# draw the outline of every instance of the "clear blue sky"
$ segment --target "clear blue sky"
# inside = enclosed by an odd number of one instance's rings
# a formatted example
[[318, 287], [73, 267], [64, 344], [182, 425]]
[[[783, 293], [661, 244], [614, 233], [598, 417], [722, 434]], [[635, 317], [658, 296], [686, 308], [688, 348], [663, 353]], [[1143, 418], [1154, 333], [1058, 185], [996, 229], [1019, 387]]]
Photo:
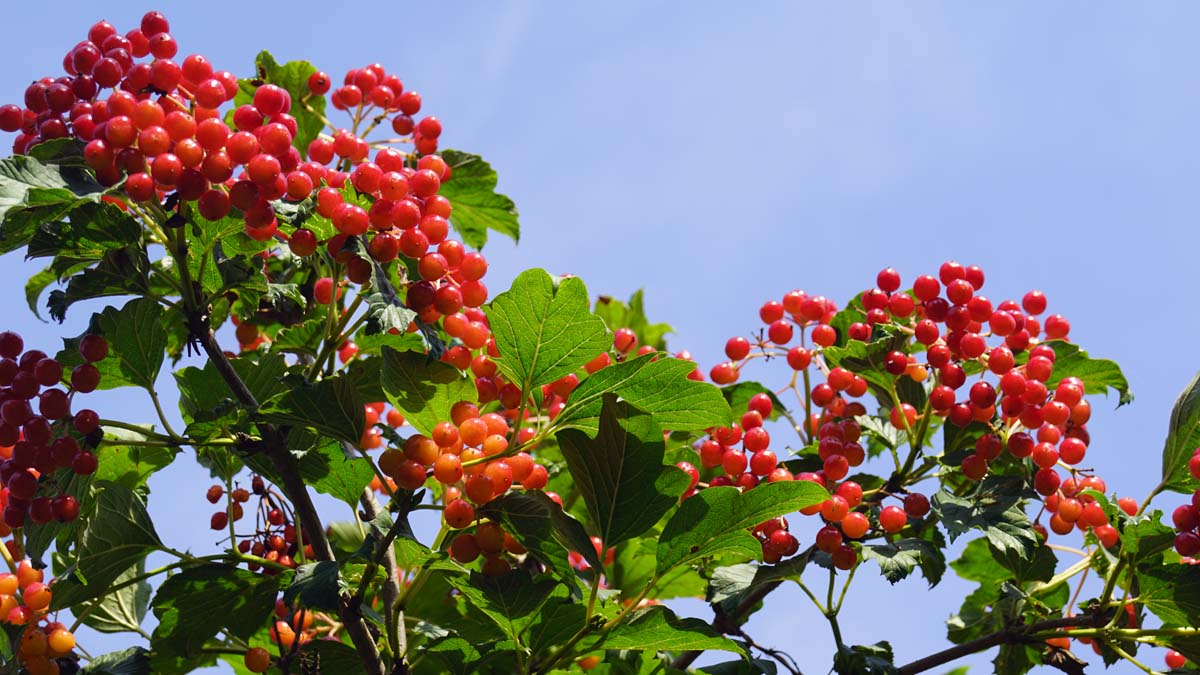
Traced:
[[[1200, 6], [1184, 3], [856, 3], [849, 9], [822, 3], [754, 3], [754, 12], [725, 3], [630, 3], [289, 3], [163, 3], [183, 53], [203, 52], [219, 67], [246, 75], [259, 48], [271, 49], [281, 59], [308, 58], [333, 75], [376, 60], [398, 73], [445, 123], [445, 144], [484, 155], [523, 214], [520, 246], [496, 239], [487, 247], [495, 292], [524, 267], [539, 266], [584, 277], [593, 292], [624, 296], [644, 286], [652, 318], [675, 325], [673, 343], [712, 365], [729, 335], [755, 330], [758, 303], [797, 287], [843, 300], [870, 284], [879, 268], [894, 265], [908, 281], [950, 257], [985, 267], [989, 298], [1011, 297], [1037, 286], [1072, 320], [1072, 336], [1093, 354], [1119, 360], [1138, 399], [1127, 409], [1097, 401], [1090, 457], [1115, 489], [1140, 499], [1154, 485], [1171, 402], [1200, 365], [1189, 346], [1200, 325], [1189, 290], [1196, 287], [1200, 96], [1194, 73], [1200, 50], [1194, 34]], [[915, 578], [889, 593], [869, 569], [847, 603], [846, 638], [862, 644], [889, 638], [903, 662], [945, 646], [943, 622], [968, 588], [949, 579], [931, 593]], [[61, 57], [99, 17], [96, 2], [25, 3], [5, 18], [0, 102], [20, 101], [25, 83], [58, 69]], [[799, 591], [788, 589], [747, 630], [764, 644], [790, 648], [808, 673], [826, 672], [832, 640]], [[172, 546], [208, 546], [204, 475], [180, 461], [152, 481], [151, 511], [175, 520], [161, 532]], [[38, 323], [24, 307], [22, 281], [34, 268], [9, 258], [2, 274], [11, 291], [0, 300], [8, 325], [42, 346], [82, 328], [88, 309], [74, 308], [66, 331]], [[140, 398], [121, 393], [96, 402], [147, 421], [154, 416]], [[125, 31], [151, 6], [113, 2], [104, 16]], [[85, 645], [97, 653], [119, 642], [87, 636]]]

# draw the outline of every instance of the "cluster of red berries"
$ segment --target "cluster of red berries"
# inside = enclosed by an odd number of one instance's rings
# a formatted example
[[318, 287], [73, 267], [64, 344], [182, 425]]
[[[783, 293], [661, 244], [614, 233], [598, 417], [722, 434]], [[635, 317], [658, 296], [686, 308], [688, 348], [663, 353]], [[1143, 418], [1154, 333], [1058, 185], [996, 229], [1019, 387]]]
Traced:
[[515, 538], [496, 523], [488, 521], [477, 525], [473, 532], [464, 532], [457, 534], [451, 542], [450, 553], [455, 560], [463, 564], [469, 564], [482, 556], [481, 571], [488, 576], [500, 576], [509, 572], [517, 561], [526, 553], [525, 547]]
[[75, 637], [64, 625], [48, 618], [48, 610], [52, 597], [52, 591], [48, 584], [43, 583], [43, 571], [33, 568], [27, 560], [16, 566], [15, 572], [0, 574], [0, 622], [24, 627], [17, 650], [20, 663], [28, 675], [58, 675], [60, 668], [57, 660], [70, 654], [75, 647]]
[[[1175, 549], [1180, 555], [1190, 559], [1200, 557], [1200, 488], [1192, 494], [1191, 503], [1182, 505], [1176, 508], [1172, 515], [1173, 523], [1178, 533], [1175, 539]], [[1196, 480], [1200, 480], [1200, 448], [1197, 448], [1189, 461], [1189, 471]]]
[[[815, 439], [822, 469], [794, 477], [819, 483], [830, 489], [831, 499], [804, 512], [822, 515], [827, 524], [817, 534], [817, 547], [831, 554], [840, 565], [853, 566], [855, 556], [844, 540], [862, 537], [872, 528], [868, 515], [877, 500], [862, 505], [862, 488], [852, 482], [838, 483], [866, 458], [856, 417], [868, 412], [859, 400], [871, 390], [867, 378], [846, 366], [827, 362], [824, 350], [851, 341], [894, 340], [894, 348], [881, 356], [879, 365], [892, 377], [922, 384], [929, 380], [928, 413], [959, 427], [978, 421], [990, 427], [961, 462], [964, 476], [980, 481], [1005, 451], [1017, 459], [1030, 458], [1033, 463], [1032, 485], [1044, 498], [1053, 531], [1091, 530], [1105, 546], [1118, 538], [1100, 505], [1085, 490], [1104, 492], [1104, 480], [1076, 467], [1084, 458], [1090, 439], [1086, 425], [1092, 413], [1082, 381], [1070, 376], [1049, 387], [1057, 354], [1046, 341], [1067, 339], [1071, 325], [1061, 314], [1039, 319], [1046, 309], [1046, 297], [1032, 290], [1019, 301], [1008, 300], [995, 304], [979, 292], [984, 284], [984, 270], [950, 261], [941, 265], [937, 275], [917, 276], [910, 291], [902, 291], [900, 274], [888, 267], [852, 307], [857, 317], [840, 337], [833, 324], [839, 308], [830, 300], [797, 290], [762, 305], [758, 314], [766, 327], [752, 340], [736, 335], [724, 345], [728, 361], [715, 365], [709, 373], [716, 384], [736, 383], [742, 369], [751, 359], [783, 357], [794, 373], [788, 387], [811, 414], [805, 425], [806, 439]], [[771, 398], [761, 394], [752, 399], [739, 425], [714, 430], [697, 447], [703, 467], [723, 471], [707, 483], [749, 489], [760, 482], [794, 478], [768, 448], [770, 437], [762, 422], [771, 412]], [[930, 511], [927, 497], [912, 492], [904, 496], [904, 506], [888, 505], [878, 511], [878, 528], [893, 534]], [[779, 560], [799, 549], [783, 518], [755, 527], [767, 561]], [[898, 430], [913, 432], [921, 426], [924, 412], [905, 401], [887, 410], [890, 423]], [[1136, 512], [1136, 503], [1126, 497], [1119, 502], [1125, 512]], [[970, 372], [983, 374], [959, 397]], [[812, 367], [818, 368], [817, 382], [807, 389], [797, 384], [810, 381]], [[1064, 480], [1056, 467], [1063, 467], [1072, 474]], [[697, 484], [700, 472], [686, 467]], [[916, 343], [912, 355], [904, 350], [909, 342]]]
[[[250, 535], [235, 542], [239, 551], [290, 568], [297, 567], [295, 559], [299, 546], [294, 518], [289, 517], [287, 502], [258, 475], [252, 475], [250, 491], [237, 486], [226, 495], [224, 486], [214, 484], [207, 489], [206, 499], [215, 505], [223, 499], [227, 501], [226, 509], [214, 512], [210, 520], [210, 528], [217, 531], [225, 530], [231, 522], [239, 522], [244, 516], [244, 505], [254, 496], [259, 497], [256, 512], [255, 531]], [[253, 561], [248, 563], [248, 567], [252, 572], [261, 570], [266, 574], [274, 574], [278, 571], [275, 567], [263, 566]], [[312, 547], [305, 543], [305, 552], [308, 557], [312, 556]]]
[[53, 476], [56, 469], [69, 468], [79, 475], [93, 474], [97, 467], [97, 455], [81, 446], [80, 438], [94, 445], [95, 438], [89, 439], [99, 428], [100, 419], [94, 411], [86, 408], [72, 414], [71, 408], [75, 395], [93, 392], [100, 382], [100, 371], [94, 364], [106, 358], [110, 346], [100, 335], [88, 334], [79, 341], [78, 350], [85, 362], [74, 367], [67, 377], [61, 363], [38, 349], [25, 350], [23, 339], [16, 332], [0, 332], [0, 486], [0, 506], [3, 510], [2, 535], [7, 536], [8, 530], [23, 527], [27, 517], [34, 523], [74, 520], [78, 513], [78, 503], [74, 497], [62, 493]]
[[[232, 130], [217, 110], [236, 95], [239, 81], [229, 71], [216, 71], [205, 56], [193, 54], [176, 63], [177, 45], [162, 14], [151, 12], [144, 16], [139, 27], [122, 36], [109, 22], [97, 22], [64, 59], [65, 77], [39, 79], [25, 91], [25, 107], [0, 106], [0, 130], [19, 131], [13, 151], [22, 154], [41, 141], [70, 136], [85, 141], [84, 158], [102, 184], [114, 185], [124, 179], [124, 191], [132, 202], [160, 201], [171, 193], [177, 201], [194, 202], [201, 216], [216, 221], [238, 208], [245, 221], [247, 234], [261, 242], [281, 236], [273, 202], [283, 199], [299, 203], [314, 195], [317, 214], [331, 221], [340, 234], [324, 243], [346, 267], [350, 280], [360, 284], [370, 277], [370, 263], [345, 248], [346, 237], [372, 235], [366, 249], [378, 262], [387, 262], [402, 254], [417, 261], [421, 279], [412, 281], [407, 300], [426, 323], [487, 301], [487, 290], [481, 281], [488, 266], [481, 254], [466, 252], [461, 243], [447, 238], [452, 205], [437, 192], [452, 170], [435, 152], [443, 126], [435, 116], [413, 121], [422, 104], [419, 93], [405, 90], [399, 78], [375, 64], [346, 72], [345, 84], [332, 93], [333, 107], [352, 112], [352, 129], [331, 129], [332, 136], [317, 137], [305, 148], [296, 148], [297, 125], [291, 92], [273, 84], [258, 85], [251, 102], [231, 111]], [[310, 256], [321, 243], [311, 230], [300, 226], [287, 238], [294, 254]], [[303, 104], [330, 91], [330, 78], [320, 71], [311, 76]], [[370, 131], [390, 116], [393, 131], [411, 137], [369, 143]], [[401, 141], [415, 144], [411, 155], [390, 146]], [[357, 196], [349, 200], [343, 190], [348, 180]], [[152, 55], [151, 63], [135, 61]]]

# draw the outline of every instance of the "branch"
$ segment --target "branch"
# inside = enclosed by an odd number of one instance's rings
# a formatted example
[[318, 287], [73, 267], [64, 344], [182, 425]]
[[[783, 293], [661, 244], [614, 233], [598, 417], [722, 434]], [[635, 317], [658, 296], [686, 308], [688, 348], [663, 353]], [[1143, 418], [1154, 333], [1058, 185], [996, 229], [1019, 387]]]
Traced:
[[[316, 559], [320, 561], [334, 561], [334, 556], [322, 523], [300, 474], [295, 460], [289, 452], [281, 433], [272, 425], [260, 423], [265, 452], [272, 461], [282, 480], [283, 489], [291, 501], [302, 532], [307, 534]], [[199, 342], [216, 369], [241, 404], [253, 410], [260, 404], [234, 369], [217, 342], [208, 324], [207, 316], [198, 311], [189, 315], [189, 326], [192, 337]], [[352, 605], [339, 595], [339, 615], [369, 675], [386, 675], [374, 638], [356, 605]]]
[[[756, 587], [747, 593], [730, 614], [725, 614], [719, 605], [713, 605], [715, 617], [712, 623], [713, 628], [723, 633], [737, 632], [740, 626], [755, 607], [770, 593], [782, 584], [782, 580], [768, 582]], [[703, 650], [687, 650], [678, 655], [671, 664], [672, 668], [683, 670], [693, 663], [703, 652]]]
[[909, 663], [899, 668], [899, 675], [914, 675], [948, 663], [962, 657], [1004, 644], [1017, 644], [1038, 641], [1029, 634], [1045, 630], [1074, 627], [1084, 625], [1098, 627], [1104, 625], [1106, 617], [1102, 614], [1092, 614], [1084, 616], [1058, 618], [1030, 624], [1017, 624], [988, 635], [966, 642]]
[[[407, 652], [406, 629], [398, 628], [404, 624], [404, 612], [396, 608], [400, 591], [397, 562], [392, 544], [400, 531], [402, 524], [407, 527], [407, 514], [399, 514], [396, 523], [381, 542], [381, 548], [375, 559], [375, 564], [382, 564], [386, 577], [383, 587], [382, 596], [388, 632], [388, 638], [399, 661], [395, 673], [406, 673], [408, 667], [402, 663]], [[366, 519], [372, 520], [384, 511], [376, 499], [371, 489], [366, 487], [360, 499]]]

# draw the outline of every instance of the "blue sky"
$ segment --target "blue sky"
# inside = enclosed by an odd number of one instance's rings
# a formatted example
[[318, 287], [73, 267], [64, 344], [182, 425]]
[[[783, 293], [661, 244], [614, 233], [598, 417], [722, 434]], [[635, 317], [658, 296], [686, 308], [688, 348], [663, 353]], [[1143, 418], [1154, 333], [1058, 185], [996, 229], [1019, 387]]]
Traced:
[[[1193, 35], [1200, 8], [1194, 4], [1052, 3], [754, 3], [754, 11], [724, 3], [618, 3], [589, 4], [371, 3], [339, 12], [326, 3], [210, 2], [162, 4], [184, 53], [203, 52], [219, 67], [246, 75], [259, 48], [271, 49], [281, 60], [308, 58], [333, 75], [378, 60], [424, 96], [426, 110], [443, 119], [445, 144], [484, 155], [500, 172], [500, 186], [522, 209], [522, 244], [494, 240], [487, 248], [492, 290], [501, 291], [519, 270], [534, 266], [583, 277], [593, 292], [624, 296], [644, 286], [651, 318], [675, 325], [674, 348], [688, 348], [708, 366], [719, 358], [725, 339], [757, 328], [757, 305], [796, 287], [844, 300], [871, 283], [877, 270], [892, 265], [909, 281], [949, 258], [981, 265], [989, 276], [985, 292], [996, 300], [1039, 287], [1072, 322], [1072, 337], [1092, 353], [1121, 363], [1138, 400], [1114, 413], [1115, 400], [1096, 402], [1090, 457], [1114, 489], [1141, 499], [1155, 483], [1170, 404], [1200, 365], [1188, 341], [1200, 328], [1191, 295], [1195, 277], [1199, 98], [1193, 73], [1200, 47]], [[866, 570], [847, 604], [843, 630], [854, 643], [891, 639], [902, 663], [944, 646], [944, 622], [968, 587], [949, 580], [930, 592], [915, 578], [893, 590]], [[96, 3], [27, 3], [6, 18], [0, 102], [19, 101], [27, 81], [56, 70], [63, 55], [98, 17]], [[747, 630], [764, 644], [790, 647], [808, 673], [826, 671], [832, 642], [799, 591], [787, 590]], [[161, 528], [171, 545], [206, 547], [205, 476], [180, 461], [152, 481], [151, 510], [174, 524]], [[0, 299], [8, 324], [45, 348], [81, 329], [89, 311], [77, 307], [64, 329], [41, 324], [28, 313], [20, 288], [33, 267], [10, 257], [2, 273], [11, 291]], [[152, 411], [132, 394], [115, 394], [95, 401], [151, 421]], [[125, 31], [149, 8], [122, 2], [105, 17]], [[88, 635], [85, 644], [96, 653], [119, 642]], [[969, 661], [986, 673], [986, 656]]]

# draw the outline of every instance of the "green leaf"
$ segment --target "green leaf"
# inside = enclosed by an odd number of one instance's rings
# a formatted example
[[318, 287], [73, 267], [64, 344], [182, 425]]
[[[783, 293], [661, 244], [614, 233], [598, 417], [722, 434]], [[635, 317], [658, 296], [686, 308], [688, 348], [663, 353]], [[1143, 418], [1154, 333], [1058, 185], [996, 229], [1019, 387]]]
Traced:
[[919, 565], [931, 588], [938, 584], [945, 570], [946, 563], [942, 552], [932, 543], [918, 538], [906, 538], [898, 541], [881, 545], [865, 546], [861, 549], [864, 561], [872, 559], [878, 562], [882, 574], [892, 585], [906, 577]]
[[369, 461], [361, 457], [348, 457], [341, 443], [317, 436], [306, 430], [293, 429], [289, 436], [289, 446], [294, 452], [298, 450], [305, 452], [300, 462], [300, 471], [306, 482], [319, 492], [333, 496], [355, 509], [365, 487], [376, 477]]
[[135, 646], [127, 649], [98, 656], [92, 660], [80, 671], [81, 675], [152, 675], [151, 666], [149, 658], [149, 651], [143, 647]]
[[777, 675], [778, 669], [774, 661], [766, 659], [752, 658], [725, 662], [704, 666], [697, 668], [696, 672], [706, 675]]
[[322, 675], [362, 675], [366, 672], [361, 659], [354, 647], [335, 640], [313, 640], [306, 643], [300, 649], [297, 661], [298, 672], [320, 673]]
[[883, 641], [867, 646], [857, 645], [851, 646], [841, 645], [835, 655], [833, 670], [839, 675], [893, 675], [899, 672], [894, 665], [894, 658], [892, 648], [888, 642]]
[[[656, 572], [657, 534], [652, 531], [648, 535], [626, 543], [617, 548], [614, 563], [604, 570], [606, 581], [611, 587], [620, 591], [624, 597], [632, 598], [638, 595], [647, 585]], [[653, 589], [651, 597], [658, 599], [667, 599], [679, 597], [697, 597], [704, 594], [707, 582], [691, 566], [679, 566], [660, 577]]]
[[1028, 559], [1033, 553], [1039, 542], [1030, 520], [1021, 507], [1019, 500], [1011, 498], [981, 498], [977, 501], [959, 497], [945, 490], [941, 490], [932, 497], [933, 509], [941, 518], [947, 533], [952, 541], [967, 531], [981, 530], [992, 545], [1002, 552], [1014, 552], [1022, 558]]
[[593, 567], [601, 567], [595, 549], [581, 523], [568, 514], [541, 491], [518, 492], [511, 491], [479, 508], [479, 514], [502, 524], [506, 532], [512, 534], [532, 555], [573, 585], [576, 581], [576, 575], [569, 563], [567, 551], [573, 550], [583, 555]]
[[142, 295], [150, 293], [149, 271], [151, 266], [145, 249], [137, 245], [107, 251], [96, 266], [86, 269], [69, 280], [65, 290], [55, 290], [50, 293], [47, 304], [51, 318], [60, 323], [64, 321], [68, 308], [76, 302], [95, 298], [128, 295]]
[[51, 609], [60, 609], [99, 596], [124, 572], [162, 545], [143, 502], [132, 490], [118, 484], [97, 482], [94, 509], [78, 537], [76, 569], [72, 574], [60, 577], [55, 586]]
[[1195, 451], [1200, 445], [1200, 373], [1198, 373], [1177, 400], [1171, 412], [1169, 428], [1162, 456], [1162, 489], [1188, 494], [1200, 487], [1200, 483], [1190, 473], [1188, 464]]
[[619, 328], [628, 328], [634, 332], [640, 345], [649, 345], [660, 351], [666, 351], [665, 335], [674, 332], [671, 326], [664, 323], [650, 324], [645, 314], [643, 304], [643, 292], [640, 288], [631, 297], [627, 304], [608, 296], [601, 296], [596, 300], [594, 313], [604, 319], [609, 329], [614, 332]]
[[494, 298], [488, 316], [500, 357], [496, 359], [498, 369], [530, 396], [535, 388], [570, 374], [609, 348], [611, 339], [602, 319], [590, 313], [586, 287], [578, 278], [564, 278], [557, 283], [545, 270], [533, 269], [518, 275], [511, 289]]
[[1137, 598], [1150, 611], [1165, 623], [1179, 625], [1196, 626], [1200, 625], [1200, 567], [1182, 564], [1172, 565], [1156, 565], [1150, 564], [1139, 567], [1137, 577], [1140, 588]]
[[1093, 359], [1075, 344], [1059, 340], [1050, 340], [1045, 343], [1055, 351], [1055, 363], [1050, 377], [1045, 383], [1051, 390], [1067, 377], [1076, 377], [1082, 380], [1087, 394], [1107, 394], [1110, 389], [1119, 395], [1118, 407], [1133, 402], [1133, 397], [1126, 379], [1117, 363], [1106, 359]]
[[1122, 545], [1125, 551], [1136, 560], [1147, 559], [1172, 548], [1176, 533], [1174, 529], [1163, 522], [1163, 513], [1157, 510], [1151, 513], [1127, 520], [1121, 532]]
[[42, 319], [39, 309], [39, 303], [42, 292], [58, 279], [58, 275], [54, 272], [52, 268], [47, 267], [29, 278], [26, 284], [25, 289], [27, 304], [36, 317]]
[[690, 477], [677, 467], [663, 465], [664, 444], [661, 431], [651, 417], [618, 400], [611, 394], [604, 398], [598, 433], [594, 440], [579, 430], [567, 429], [556, 435], [571, 475], [588, 508], [595, 530], [607, 546], [613, 546], [641, 534], [654, 525], [669, 510], [677, 504], [679, 496], [689, 487]]
[[104, 190], [86, 170], [77, 166], [43, 163], [31, 156], [15, 155], [0, 160], [0, 253], [6, 253], [27, 245], [38, 225], [60, 219], [81, 203], [98, 201]]
[[221, 631], [243, 639], [249, 639], [272, 613], [278, 588], [278, 577], [254, 573], [230, 565], [209, 563], [187, 569], [166, 579], [155, 594], [152, 604], [154, 613], [160, 622], [154, 631], [152, 644], [155, 652], [184, 656], [195, 656], [206, 642]]
[[659, 573], [696, 559], [721, 553], [734, 553], [755, 559], [761, 558], [761, 544], [750, 534], [749, 529], [766, 520], [821, 503], [828, 498], [828, 491], [810, 481], [789, 481], [761, 485], [744, 493], [733, 487], [706, 488], [685, 501], [667, 523], [660, 538], [657, 555], [657, 569]]
[[284, 602], [291, 605], [297, 598], [303, 606], [311, 609], [337, 611], [339, 604], [338, 600], [340, 595], [339, 566], [335, 561], [319, 561], [300, 565], [296, 570], [295, 577], [283, 594]]
[[370, 288], [365, 293], [363, 297], [367, 305], [366, 322], [364, 329], [365, 334], [393, 334], [402, 337], [417, 317], [417, 313], [406, 306], [385, 270], [378, 262], [371, 260], [372, 271]]
[[[95, 364], [101, 374], [99, 389], [112, 389], [125, 386], [136, 386], [148, 389], [153, 388], [164, 359], [167, 337], [163, 322], [163, 308], [148, 298], [134, 298], [119, 309], [110, 306], [92, 317], [91, 325], [94, 331], [107, 339], [110, 348], [107, 358]], [[60, 362], [68, 369], [84, 362], [77, 349], [78, 339], [64, 340], [64, 349], [59, 355]]]
[[552, 577], [544, 576], [534, 579], [524, 570], [518, 569], [498, 577], [489, 577], [473, 571], [469, 576], [458, 575], [450, 577], [446, 580], [465, 597], [469, 603], [488, 617], [512, 640], [519, 643], [520, 636], [536, 617], [539, 610], [549, 597], [557, 583]]
[[[108, 592], [100, 599], [82, 606], [79, 611], [80, 615], [86, 614], [83, 624], [101, 632], [114, 633], [140, 630], [140, 626], [148, 608], [151, 599], [152, 589], [148, 581], [143, 580], [132, 584], [114, 592]], [[145, 573], [145, 564], [143, 560], [123, 573], [114, 580], [114, 585], [130, 582], [134, 577]]]
[[307, 86], [308, 78], [318, 70], [308, 61], [291, 61], [280, 65], [269, 52], [264, 50], [258, 54], [255, 61], [256, 79], [239, 81], [239, 91], [234, 100], [235, 107], [252, 102], [254, 92], [260, 84], [274, 84], [287, 90], [291, 96], [292, 106], [289, 113], [296, 118], [297, 132], [292, 144], [302, 153], [306, 152], [309, 145], [325, 127], [323, 119], [326, 106], [325, 97], [312, 95]]
[[[178, 448], [151, 446], [125, 446], [120, 444], [120, 439], [107, 441], [97, 450], [98, 467], [95, 476], [95, 480], [110, 481], [134, 490], [146, 485], [149, 477], [159, 470], [169, 465], [180, 452]], [[111, 432], [106, 429], [106, 436]]]
[[[438, 661], [437, 669], [425, 672], [441, 674], [449, 673], [453, 675], [472, 675], [474, 671], [471, 664], [480, 658], [480, 653], [470, 642], [460, 637], [452, 636], [447, 636], [426, 645], [421, 653]], [[414, 672], [420, 673], [419, 666], [424, 665], [433, 665], [428, 661], [423, 664], [413, 664]]]
[[352, 381], [345, 376], [335, 376], [308, 386], [298, 386], [264, 403], [258, 411], [267, 421], [283, 425], [302, 426], [356, 445], [361, 441], [365, 428], [364, 404]]
[[787, 409], [775, 393], [760, 383], [751, 381], [743, 381], [735, 384], [723, 387], [720, 390], [727, 401], [732, 411], [745, 411], [751, 398], [760, 393], [769, 397], [772, 402], [772, 412], [766, 419], [773, 421], [779, 418]]
[[452, 170], [452, 177], [442, 184], [439, 194], [449, 200], [453, 208], [450, 218], [451, 223], [461, 236], [464, 243], [480, 250], [488, 239], [488, 230], [494, 230], [511, 238], [514, 242], [519, 241], [520, 232], [516, 207], [510, 198], [495, 191], [498, 178], [494, 169], [479, 156], [446, 148], [440, 154]]
[[566, 406], [555, 421], [563, 427], [574, 427], [594, 435], [598, 428], [604, 395], [613, 392], [637, 409], [649, 414], [660, 428], [681, 431], [690, 431], [728, 424], [730, 420], [729, 407], [719, 389], [707, 383], [688, 380], [687, 376], [696, 368], [693, 362], [675, 358], [646, 355], [599, 370], [584, 379], [572, 393]]
[[626, 620], [612, 629], [598, 645], [608, 649], [651, 650], [659, 651], [716, 650], [740, 653], [741, 649], [732, 641], [719, 635], [704, 621], [694, 618], [679, 618], [665, 606], [657, 605], [633, 612]]
[[385, 346], [382, 350], [382, 365], [381, 381], [389, 402], [404, 415], [406, 420], [421, 433], [429, 435], [436, 424], [450, 419], [450, 412], [454, 404], [460, 401], [476, 401], [477, 395], [473, 382], [454, 367], [444, 362], [429, 359], [426, 355], [415, 352], [401, 352]]

